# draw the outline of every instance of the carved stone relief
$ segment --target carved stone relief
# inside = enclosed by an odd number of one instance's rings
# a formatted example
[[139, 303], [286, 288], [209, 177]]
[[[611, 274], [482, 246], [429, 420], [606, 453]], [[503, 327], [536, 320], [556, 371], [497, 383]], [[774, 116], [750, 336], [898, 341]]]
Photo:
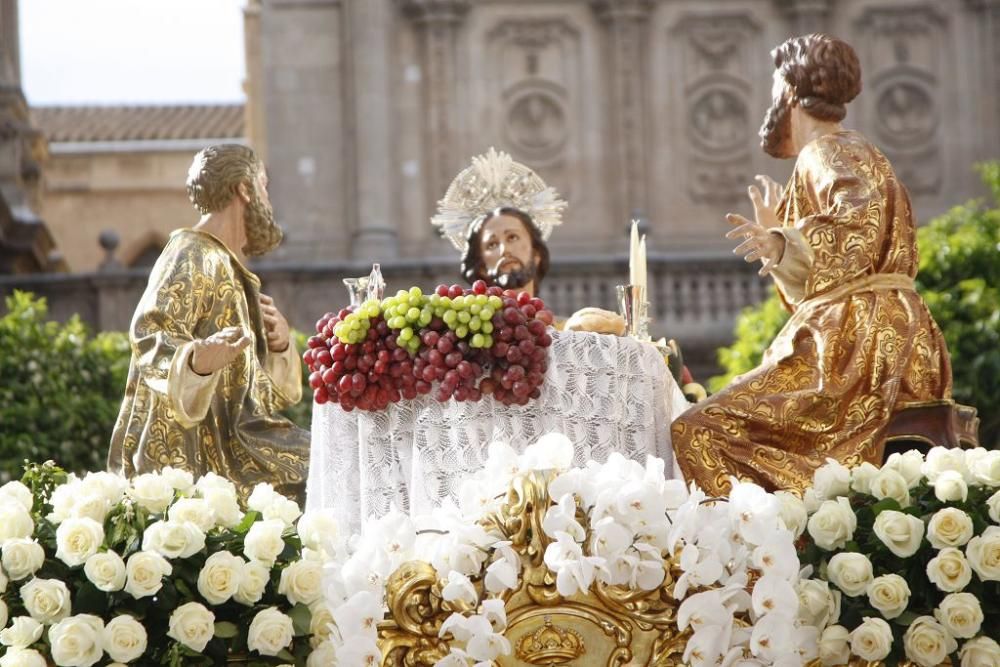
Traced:
[[760, 28], [748, 15], [742, 14], [686, 16], [673, 29], [674, 37], [681, 37], [684, 80], [680, 102], [685, 105], [687, 158], [689, 165], [687, 191], [692, 200], [699, 203], [726, 203], [744, 198], [746, 185], [751, 182], [753, 170], [751, 149], [756, 143], [753, 139], [759, 120], [753, 112], [750, 82], [756, 78], [747, 55], [758, 46]]
[[945, 93], [942, 89], [941, 76], [947, 43], [945, 19], [932, 4], [905, 7], [879, 8], [868, 10], [858, 18], [856, 25], [862, 37], [858, 45], [870, 91], [862, 102], [869, 118], [867, 125], [874, 133], [873, 139], [883, 148], [904, 184], [913, 194], [933, 194], [939, 192], [944, 177], [941, 140], [938, 129], [940, 124], [940, 99]]

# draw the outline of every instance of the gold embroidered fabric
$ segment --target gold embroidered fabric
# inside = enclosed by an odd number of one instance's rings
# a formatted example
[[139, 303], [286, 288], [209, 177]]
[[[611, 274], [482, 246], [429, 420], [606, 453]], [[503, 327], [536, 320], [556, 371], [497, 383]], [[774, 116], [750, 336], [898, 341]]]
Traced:
[[[789, 271], [775, 284], [793, 315], [767, 351], [761, 365], [680, 416], [672, 425], [672, 441], [681, 471], [710, 493], [727, 493], [730, 475], [751, 480], [769, 489], [801, 490], [810, 484], [814, 469], [831, 457], [847, 465], [882, 462], [880, 436], [897, 404], [951, 396], [951, 364], [942, 335], [919, 295], [909, 285], [917, 270], [916, 230], [908, 194], [882, 153], [858, 132], [844, 131], [822, 137], [803, 148], [777, 210], [787, 239], [786, 252], [796, 253], [796, 264], [807, 258], [808, 271]], [[808, 247], [796, 248], [795, 238], [806, 241]]]
[[[109, 469], [130, 476], [171, 466], [189, 470], [197, 476], [212, 471], [232, 481], [245, 499], [256, 483], [267, 482], [291, 497], [302, 499], [308, 464], [309, 434], [277, 413], [301, 399], [301, 367], [292, 348], [279, 355], [268, 351], [259, 307], [260, 281], [217, 239], [208, 233], [187, 229], [174, 232], [153, 270], [130, 327], [132, 356], [124, 401], [114, 430], [108, 460]], [[253, 343], [229, 365], [208, 378], [196, 377], [186, 362], [191, 342], [230, 326], [239, 326], [249, 333]]]

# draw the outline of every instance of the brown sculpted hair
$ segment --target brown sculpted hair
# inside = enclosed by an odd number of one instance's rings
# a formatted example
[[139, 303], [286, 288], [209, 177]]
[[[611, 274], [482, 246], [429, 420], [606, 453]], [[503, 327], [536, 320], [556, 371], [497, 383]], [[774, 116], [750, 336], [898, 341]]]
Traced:
[[237, 188], [243, 182], [248, 188], [249, 200], [244, 216], [247, 241], [243, 251], [250, 256], [262, 255], [278, 246], [283, 236], [281, 229], [274, 222], [272, 209], [259, 190], [258, 179], [264, 165], [250, 148], [237, 144], [221, 144], [207, 147], [196, 155], [189, 172], [186, 187], [190, 200], [202, 214], [214, 213], [226, 208], [237, 194]]
[[844, 41], [821, 33], [816, 33], [788, 39], [771, 52], [775, 66], [791, 89], [791, 102], [799, 104], [805, 111], [818, 120], [837, 122], [846, 116], [846, 105], [860, 93], [862, 87], [860, 63], [854, 49]]
[[546, 243], [542, 237], [540, 231], [529, 215], [519, 209], [511, 207], [502, 207], [494, 210], [472, 225], [467, 240], [466, 248], [461, 261], [461, 271], [464, 278], [470, 283], [478, 279], [487, 277], [487, 270], [483, 263], [481, 245], [483, 229], [488, 221], [500, 215], [509, 215], [520, 220], [530, 237], [533, 250], [538, 256], [538, 260], [534, 267], [524, 267], [531, 274], [527, 277], [533, 280], [537, 292], [550, 266], [550, 254]]
[[237, 144], [221, 144], [207, 147], [196, 155], [186, 183], [187, 192], [192, 203], [203, 215], [223, 210], [232, 200], [240, 183], [245, 183], [252, 188], [262, 167], [261, 162], [250, 148]]

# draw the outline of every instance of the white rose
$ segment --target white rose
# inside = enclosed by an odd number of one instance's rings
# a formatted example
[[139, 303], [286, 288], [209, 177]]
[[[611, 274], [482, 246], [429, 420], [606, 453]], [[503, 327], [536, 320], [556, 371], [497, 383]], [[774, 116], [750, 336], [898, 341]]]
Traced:
[[44, 564], [45, 555], [43, 547], [34, 540], [22, 538], [13, 538], [4, 543], [2, 547], [2, 562], [3, 568], [12, 580], [19, 581], [32, 575]]
[[943, 508], [935, 513], [929, 522], [927, 529], [927, 537], [931, 544], [937, 549], [948, 547], [957, 547], [966, 544], [973, 535], [973, 523], [968, 514], [957, 508]]
[[201, 491], [203, 499], [211, 509], [216, 524], [228, 528], [235, 528], [243, 519], [243, 514], [240, 509], [236, 493], [224, 487], [207, 487]]
[[833, 625], [824, 629], [819, 641], [819, 657], [824, 667], [833, 667], [839, 665], [846, 665], [850, 658], [849, 633], [846, 628], [840, 625]]
[[21, 539], [31, 537], [34, 531], [34, 522], [28, 510], [26, 510], [20, 502], [14, 501], [0, 505], [0, 547], [9, 539]]
[[807, 525], [809, 534], [820, 548], [827, 550], [833, 550], [841, 548], [852, 538], [857, 525], [857, 518], [847, 499], [841, 497], [834, 500], [828, 500], [823, 502], [814, 514], [810, 517]]
[[49, 521], [56, 525], [73, 516], [73, 508], [77, 500], [83, 493], [81, 483], [72, 475], [70, 475], [68, 481], [54, 489], [49, 499], [49, 503], [52, 507], [52, 511], [47, 517]]
[[216, 523], [214, 512], [207, 502], [202, 498], [181, 498], [168, 508], [168, 519], [172, 522], [188, 522], [197, 526], [203, 533], [207, 533], [215, 527]]
[[104, 623], [99, 617], [88, 614], [81, 614], [63, 619], [51, 627], [48, 632], [52, 658], [57, 665], [71, 667], [89, 667], [99, 661], [103, 655], [103, 637]]
[[198, 591], [209, 603], [217, 605], [226, 602], [236, 594], [242, 580], [245, 567], [245, 560], [226, 551], [220, 551], [209, 556], [199, 574], [197, 582]]
[[94, 493], [84, 493], [77, 497], [71, 510], [71, 516], [78, 518], [89, 518], [103, 525], [106, 518], [112, 507], [112, 505], [105, 496]]
[[963, 477], [966, 481], [970, 481], [969, 474], [965, 461], [965, 452], [959, 448], [952, 449], [941, 447], [934, 447], [928, 452], [921, 471], [932, 485], [943, 472], [956, 472]]
[[177, 522], [168, 520], [154, 523], [146, 528], [143, 538], [142, 546], [143, 550], [156, 552], [170, 559], [184, 559], [189, 558], [200, 551], [205, 547], [205, 534], [192, 522]]
[[201, 604], [196, 602], [189, 602], [175, 609], [169, 618], [167, 635], [187, 647], [199, 653], [203, 651], [207, 643], [213, 638], [215, 618], [214, 614]]
[[924, 461], [922, 454], [917, 450], [910, 450], [902, 454], [898, 453], [891, 454], [883, 466], [883, 469], [889, 468], [900, 474], [906, 482], [909, 489], [915, 488], [923, 478], [922, 468]]
[[0, 598], [0, 628], [5, 627], [9, 618], [9, 611], [5, 602]]
[[971, 640], [964, 643], [959, 653], [961, 661], [960, 667], [995, 667], [1000, 664], [1000, 647], [994, 639], [983, 636]]
[[48, 663], [41, 653], [33, 649], [9, 649], [3, 657], [0, 657], [0, 667], [48, 667]]
[[996, 523], [1000, 524], [1000, 491], [997, 491], [987, 500], [988, 514], [991, 519]]
[[850, 488], [851, 476], [850, 470], [832, 458], [827, 458], [825, 464], [815, 470], [813, 480], [813, 486], [818, 496], [824, 499], [835, 499], [841, 496], [847, 496]]
[[966, 548], [966, 555], [972, 568], [982, 581], [1000, 581], [1000, 527], [990, 526], [980, 535], [970, 540]]
[[849, 596], [856, 597], [866, 592], [869, 583], [873, 580], [873, 570], [871, 562], [864, 554], [853, 552], [842, 552], [834, 555], [830, 560], [827, 567], [828, 580]]
[[336, 648], [331, 640], [327, 640], [318, 645], [309, 655], [307, 659], [306, 667], [328, 667], [337, 663], [337, 655]]
[[263, 595], [270, 578], [270, 569], [259, 562], [251, 561], [244, 566], [243, 575], [239, 584], [238, 590], [234, 597], [235, 601], [246, 606], [251, 606], [257, 603]]
[[21, 588], [20, 594], [25, 607], [32, 618], [46, 625], [61, 621], [71, 613], [71, 598], [69, 590], [63, 581], [54, 579], [42, 579], [34, 578]]
[[910, 505], [909, 486], [907, 481], [897, 470], [890, 468], [884, 468], [872, 478], [870, 485], [870, 494], [877, 499], [891, 498], [897, 501], [902, 509]]
[[285, 527], [284, 521], [275, 519], [270, 520], [258, 521], [251, 526], [244, 539], [244, 553], [249, 560], [257, 560], [269, 566], [273, 564], [285, 547], [282, 537]]
[[1000, 486], [1000, 450], [990, 450], [977, 447], [976, 448], [963, 450], [965, 454], [965, 467], [969, 474], [966, 480], [970, 485], [981, 486]]
[[315, 604], [310, 607], [311, 614], [310, 623], [310, 644], [313, 649], [317, 648], [331, 637], [334, 620], [330, 608], [325, 604], [321, 602]]
[[891, 510], [881, 511], [874, 521], [873, 532], [889, 549], [895, 555], [905, 558], [913, 555], [919, 548], [922, 541], [925, 527], [923, 522], [918, 518], [908, 514]]
[[84, 566], [84, 572], [88, 580], [97, 588], [102, 591], [109, 592], [120, 591], [124, 587], [126, 579], [126, 566], [122, 558], [114, 550], [92, 555], [86, 562]]
[[34, 619], [28, 616], [20, 616], [13, 619], [10, 626], [0, 632], [0, 643], [9, 647], [22, 649], [30, 646], [41, 638], [43, 630], [43, 625]]
[[292, 619], [273, 606], [257, 613], [250, 625], [248, 632], [247, 645], [249, 650], [258, 652], [262, 655], [275, 656], [291, 644], [294, 634]]
[[146, 630], [142, 624], [130, 615], [118, 615], [106, 625], [103, 635], [104, 648], [112, 660], [123, 663], [134, 661], [144, 653], [147, 647], [148, 638]]
[[910, 624], [904, 635], [903, 642], [906, 656], [922, 667], [935, 667], [943, 662], [947, 656], [957, 650], [957, 641], [949, 635], [947, 630], [930, 616], [920, 616]]
[[888, 574], [877, 577], [868, 585], [867, 593], [870, 604], [887, 619], [894, 619], [903, 613], [907, 608], [911, 592], [906, 580], [895, 574]]
[[874, 661], [882, 660], [887, 657], [892, 647], [893, 639], [892, 631], [888, 623], [880, 618], [863, 617], [863, 623], [850, 633], [851, 643], [851, 653], [865, 660]]
[[948, 470], [940, 473], [933, 483], [935, 496], [942, 502], [963, 502], [967, 499], [968, 493], [968, 487], [960, 472]]
[[101, 472], [91, 472], [79, 483], [83, 495], [96, 495], [105, 498], [112, 507], [121, 501], [129, 486], [129, 480], [121, 475], [103, 471]]
[[124, 591], [137, 599], [154, 595], [161, 589], [163, 577], [172, 573], [172, 565], [158, 553], [150, 551], [140, 551], [131, 555], [126, 564], [126, 582]]
[[29, 488], [19, 481], [12, 481], [0, 486], [0, 505], [6, 505], [12, 502], [15, 502], [23, 507], [26, 511], [30, 512], [33, 507], [33, 497]]
[[863, 462], [862, 464], [852, 469], [851, 474], [850, 488], [856, 492], [864, 494], [870, 494], [872, 480], [878, 475], [880, 469], [869, 462]]
[[4, 572], [2, 567], [0, 567], [0, 594], [6, 592], [8, 585], [9, 581], [7, 577]]
[[338, 523], [329, 510], [312, 510], [303, 514], [297, 524], [297, 532], [300, 537], [304, 547], [320, 551], [326, 543], [338, 541], [341, 532]]
[[934, 616], [938, 621], [953, 637], [966, 639], [974, 637], [980, 630], [984, 617], [979, 600], [973, 595], [969, 593], [951, 593], [945, 597], [934, 612]]
[[941, 550], [934, 558], [929, 561], [926, 569], [928, 578], [933, 583], [943, 592], [954, 592], [962, 590], [971, 581], [972, 570], [967, 560], [962, 552], [956, 548], [947, 547]]
[[773, 494], [779, 499], [781, 503], [779, 511], [779, 515], [785, 526], [792, 534], [795, 539], [802, 535], [806, 528], [808, 518], [805, 504], [794, 494], [787, 491], [778, 491]]
[[132, 486], [128, 491], [129, 496], [140, 506], [155, 514], [163, 513], [174, 499], [175, 491], [172, 485], [158, 473], [146, 473], [136, 476], [132, 481]]
[[175, 490], [184, 495], [189, 495], [194, 488], [194, 481], [192, 473], [188, 471], [167, 466], [161, 470], [160, 474], [165, 481]]
[[820, 499], [814, 488], [810, 486], [803, 491], [803, 504], [809, 514], [814, 513], [819, 507], [823, 499]]
[[320, 598], [322, 591], [322, 584], [323, 574], [322, 565], [319, 561], [305, 560], [300, 560], [291, 564], [282, 571], [278, 589], [278, 593], [286, 596], [292, 605], [300, 603], [310, 605]]
[[259, 512], [265, 520], [277, 519], [282, 521], [289, 528], [301, 514], [301, 510], [295, 502], [276, 492], [269, 483], [258, 483], [247, 500], [248, 508]]
[[104, 530], [102, 524], [90, 518], [70, 518], [60, 524], [56, 532], [56, 538], [57, 546], [56, 557], [71, 567], [83, 565], [89, 557], [95, 554], [103, 543], [104, 539]]
[[803, 623], [821, 629], [838, 620], [840, 608], [840, 591], [830, 590], [828, 582], [817, 579], [801, 579], [797, 585], [797, 593], [799, 602], [798, 617]]

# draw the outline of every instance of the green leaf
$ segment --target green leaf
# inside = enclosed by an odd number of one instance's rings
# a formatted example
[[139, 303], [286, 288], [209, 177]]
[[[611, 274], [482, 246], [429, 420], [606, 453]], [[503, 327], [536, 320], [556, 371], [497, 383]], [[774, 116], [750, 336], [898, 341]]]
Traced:
[[236, 637], [239, 633], [239, 629], [234, 623], [226, 621], [220, 621], [215, 623], [215, 636], [224, 639], [230, 639]]
[[904, 627], [908, 627], [911, 624], [918, 618], [918, 614], [911, 611], [905, 611], [899, 616], [892, 620], [893, 623]]
[[301, 636], [308, 635], [310, 632], [312, 614], [308, 607], [302, 603], [298, 603], [290, 610], [289, 615], [293, 621], [294, 636]]
[[290, 652], [286, 649], [284, 649], [278, 653], [276, 657], [280, 658], [285, 661], [295, 663], [295, 656]]
[[881, 512], [889, 510], [895, 511], [899, 511], [902, 509], [898, 501], [892, 498], [885, 498], [873, 504], [871, 508], [872, 509], [873, 517], [877, 517]]

